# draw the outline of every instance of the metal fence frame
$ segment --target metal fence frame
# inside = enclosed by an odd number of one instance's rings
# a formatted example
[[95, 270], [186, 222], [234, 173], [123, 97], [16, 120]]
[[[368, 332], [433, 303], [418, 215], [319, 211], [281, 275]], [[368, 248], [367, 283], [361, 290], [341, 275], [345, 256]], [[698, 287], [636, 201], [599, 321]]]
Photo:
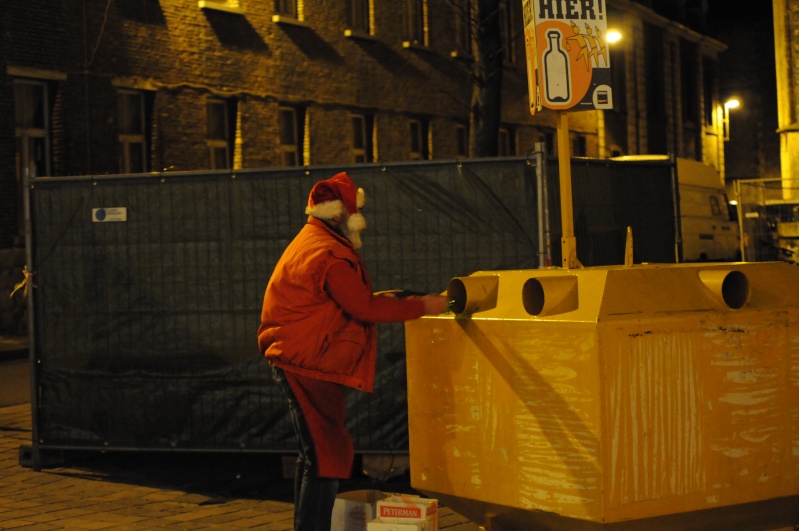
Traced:
[[[294, 440], [287, 412], [260, 359], [256, 360], [255, 334], [263, 289], [276, 259], [305, 220], [302, 212], [311, 183], [345, 169], [359, 184], [370, 179], [387, 185], [366, 187], [371, 200], [367, 208], [383, 205], [380, 211], [366, 210], [370, 228], [365, 234], [364, 254], [375, 289], [399, 287], [428, 291], [444, 290], [450, 277], [488, 267], [535, 268], [536, 225], [522, 221], [535, 211], [535, 164], [526, 158], [450, 161], [210, 172], [35, 178], [26, 183], [27, 262], [37, 287], [29, 291], [31, 342], [32, 424], [33, 462], [38, 462], [40, 452], [50, 450], [293, 451]], [[359, 453], [407, 451], [407, 429], [403, 409], [405, 392], [402, 324], [379, 326], [380, 361], [387, 369], [377, 375], [376, 393], [347, 398], [352, 420], [350, 427]], [[231, 312], [243, 312], [252, 329], [236, 325], [242, 334], [251, 333], [252, 353], [232, 355], [224, 353], [225, 344], [208, 345], [199, 340], [188, 346], [165, 336], [160, 347], [145, 337], [148, 328], [186, 329], [185, 340], [215, 323], [199, 314], [213, 310], [197, 300], [180, 301], [181, 287], [170, 284], [183, 281], [187, 292], [224, 274], [254, 283], [241, 269], [260, 267], [258, 287], [247, 303], [229, 306]], [[260, 403], [249, 410], [263, 412], [266, 419], [238, 418], [239, 436], [221, 440], [208, 425], [223, 425], [236, 415], [242, 397], [224, 397], [224, 387], [249, 379], [237, 392]], [[229, 219], [196, 224], [212, 197], [224, 208], [236, 201], [246, 212], [225, 210], [223, 215], [248, 220], [267, 216], [279, 234], [272, 234], [261, 221], [233, 230]], [[188, 424], [188, 441], [177, 427], [175, 433], [156, 441], [140, 439], [136, 430], [143, 432], [159, 420], [146, 415], [181, 416], [173, 422]], [[121, 206], [123, 196], [131, 206], [127, 226], [87, 222], [88, 208]], [[246, 231], [248, 249], [226, 267], [223, 258], [240, 249], [201, 241], [230, 230]], [[197, 359], [202, 381], [182, 377], [180, 362], [161, 356], [176, 348], [176, 359], [184, 361], [194, 347]], [[181, 309], [143, 317], [146, 306], [168, 291], [166, 298]], [[188, 282], [169, 268], [189, 267], [196, 260], [209, 260], [209, 274], [187, 271]], [[156, 217], [172, 208], [177, 212], [163, 231], [149, 226], [141, 218]], [[278, 195], [262, 213], [256, 210], [265, 203], [251, 199], [253, 188], [263, 195]], [[169, 233], [179, 233], [173, 252], [168, 246], [152, 247], [155, 240], [168, 243]], [[159, 384], [170, 388], [175, 401], [158, 400]], [[269, 265], [257, 265], [258, 253], [269, 247]], [[142, 341], [144, 356], [125, 345], [131, 341]], [[211, 297], [222, 300], [224, 289], [211, 289]], [[398, 221], [389, 234], [384, 218]], [[126, 229], [141, 222], [141, 235]], [[86, 431], [95, 430], [111, 436], [100, 438]], [[509, 166], [516, 166], [515, 177], [506, 175]], [[74, 291], [64, 288], [67, 281], [77, 284]], [[232, 350], [251, 349], [246, 341]], [[100, 316], [90, 303], [105, 307]], [[392, 198], [381, 188], [391, 188]], [[64, 269], [74, 273], [64, 279]]]

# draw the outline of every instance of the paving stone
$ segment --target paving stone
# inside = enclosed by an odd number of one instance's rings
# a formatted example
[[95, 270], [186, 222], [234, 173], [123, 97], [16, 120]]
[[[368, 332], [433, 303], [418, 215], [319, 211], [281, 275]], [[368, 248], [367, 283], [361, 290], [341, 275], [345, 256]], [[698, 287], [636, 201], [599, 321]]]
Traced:
[[[273, 471], [273, 477], [263, 476], [261, 470], [239, 475], [244, 480], [237, 480], [233, 473], [223, 477], [191, 457], [175, 456], [140, 456], [135, 454], [86, 456], [84, 451], [78, 460], [65, 451], [63, 463], [38, 471], [20, 465], [20, 446], [31, 445], [30, 404], [0, 408], [0, 530], [21, 529], [38, 531], [95, 529], [144, 530], [162, 529], [195, 531], [202, 529], [231, 530], [256, 528], [263, 531], [291, 531], [293, 527], [292, 480], [282, 479], [282, 469]], [[456, 513], [442, 507], [441, 513], [442, 531], [477, 531], [477, 526]], [[368, 478], [362, 481], [353, 481], [346, 490], [369, 488], [390, 491], [407, 491], [408, 485], [371, 485]], [[239, 459], [228, 468], [234, 471], [246, 465]]]

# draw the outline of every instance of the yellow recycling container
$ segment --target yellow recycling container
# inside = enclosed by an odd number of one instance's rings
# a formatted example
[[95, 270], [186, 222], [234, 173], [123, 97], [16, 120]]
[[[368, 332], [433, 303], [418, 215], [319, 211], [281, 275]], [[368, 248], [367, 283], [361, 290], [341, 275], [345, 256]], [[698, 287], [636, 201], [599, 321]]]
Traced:
[[799, 523], [799, 266], [785, 263], [713, 263], [477, 272], [449, 283], [454, 313], [406, 322], [411, 485], [485, 527], [510, 531], [534, 529], [707, 529], [715, 524], [738, 530], [742, 521], [767, 529]]

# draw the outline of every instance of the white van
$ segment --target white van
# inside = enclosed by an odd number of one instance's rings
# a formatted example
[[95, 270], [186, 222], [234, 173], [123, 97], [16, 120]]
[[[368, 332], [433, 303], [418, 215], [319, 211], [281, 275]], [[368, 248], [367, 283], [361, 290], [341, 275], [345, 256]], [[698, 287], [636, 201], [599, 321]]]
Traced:
[[740, 240], [738, 223], [730, 218], [730, 209], [725, 188], [718, 171], [710, 165], [690, 159], [677, 158], [677, 175], [680, 204], [683, 248], [683, 258], [686, 262], [695, 261], [740, 261]]

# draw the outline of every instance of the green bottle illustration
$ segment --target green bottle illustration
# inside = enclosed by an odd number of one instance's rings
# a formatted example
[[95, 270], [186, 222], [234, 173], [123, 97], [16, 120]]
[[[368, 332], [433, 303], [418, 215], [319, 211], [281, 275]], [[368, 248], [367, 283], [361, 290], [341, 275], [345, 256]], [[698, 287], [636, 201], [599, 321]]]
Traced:
[[546, 100], [550, 103], [567, 103], [570, 99], [570, 68], [568, 55], [561, 47], [561, 33], [556, 30], [547, 31], [548, 47], [543, 57], [546, 94]]

